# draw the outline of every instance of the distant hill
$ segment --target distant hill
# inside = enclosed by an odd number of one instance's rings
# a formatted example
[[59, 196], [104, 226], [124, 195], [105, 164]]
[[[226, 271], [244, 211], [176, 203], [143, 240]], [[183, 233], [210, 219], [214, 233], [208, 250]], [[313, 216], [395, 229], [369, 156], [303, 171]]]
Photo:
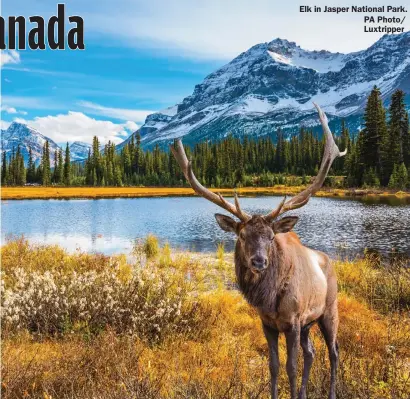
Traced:
[[[16, 151], [18, 146], [19, 146], [26, 163], [28, 161], [29, 149], [31, 146], [34, 162], [38, 164], [42, 154], [42, 149], [46, 140], [49, 140], [50, 150], [50, 159], [52, 166], [54, 161], [54, 154], [55, 150], [60, 148], [54, 141], [33, 128], [21, 123], [13, 122], [6, 130], [1, 130], [1, 150], [6, 152], [9, 157], [14, 149]], [[89, 149], [93, 146], [87, 143], [76, 141], [70, 145], [70, 153], [72, 161], [78, 161], [87, 158]]]
[[79, 161], [87, 158], [88, 156], [89, 151], [92, 147], [92, 145], [91, 144], [79, 141], [75, 141], [69, 146], [70, 150], [70, 156], [72, 161]]
[[[31, 146], [34, 161], [38, 163], [42, 154], [42, 149], [47, 139], [49, 142], [50, 150], [50, 154], [54, 154], [55, 150], [61, 148], [52, 140], [45, 136], [35, 129], [21, 123], [13, 122], [8, 128], [7, 130], [2, 130], [1, 135], [1, 149], [3, 153], [5, 151], [8, 156], [12, 153], [14, 147], [14, 151], [19, 146], [26, 163], [28, 161], [29, 149]], [[53, 155], [50, 160], [53, 162]]]

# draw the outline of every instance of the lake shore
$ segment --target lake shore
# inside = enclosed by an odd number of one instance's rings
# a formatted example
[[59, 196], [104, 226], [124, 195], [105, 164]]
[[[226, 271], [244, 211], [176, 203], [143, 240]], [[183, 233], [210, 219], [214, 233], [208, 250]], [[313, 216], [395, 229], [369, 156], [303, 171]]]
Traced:
[[[186, 187], [85, 187], [44, 187], [40, 186], [32, 187], [3, 187], [1, 190], [1, 200], [47, 199], [59, 199], [82, 198], [92, 199], [105, 198], [127, 198], [150, 197], [187, 196], [191, 196], [195, 195], [194, 191], [190, 188]], [[321, 190], [314, 195], [320, 197], [361, 197], [365, 196], [384, 197], [394, 196], [404, 198], [410, 198], [410, 192], [372, 189], [334, 189], [330, 188]], [[303, 190], [305, 186], [289, 186], [280, 185], [272, 187], [245, 187], [236, 189], [239, 195], [245, 196], [268, 195], [293, 195]], [[232, 196], [235, 189], [225, 188], [211, 190], [228, 196]]]

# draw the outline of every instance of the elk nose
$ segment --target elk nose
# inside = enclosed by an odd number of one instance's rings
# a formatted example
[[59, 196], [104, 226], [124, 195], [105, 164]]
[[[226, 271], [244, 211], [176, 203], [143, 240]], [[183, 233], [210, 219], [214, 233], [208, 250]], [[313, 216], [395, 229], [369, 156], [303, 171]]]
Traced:
[[253, 257], [252, 257], [251, 261], [252, 267], [256, 270], [262, 270], [266, 268], [267, 266], [267, 258], [262, 256], [257, 255]]

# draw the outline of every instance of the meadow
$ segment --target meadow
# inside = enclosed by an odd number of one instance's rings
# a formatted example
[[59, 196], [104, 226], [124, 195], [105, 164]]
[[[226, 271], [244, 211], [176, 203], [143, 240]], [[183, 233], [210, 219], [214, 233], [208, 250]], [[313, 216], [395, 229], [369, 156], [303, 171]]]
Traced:
[[[143, 197], [150, 197], [194, 195], [194, 191], [188, 187], [72, 187], [50, 186], [45, 187], [41, 186], [29, 186], [7, 187], [1, 188], [1, 196], [2, 200], [20, 199], [50, 199], [84, 198], [97, 199], [95, 198]], [[315, 194], [315, 196], [326, 197], [345, 197], [368, 196], [383, 196], [410, 197], [410, 192], [406, 191], [385, 190], [375, 189], [357, 189], [325, 188]], [[293, 195], [303, 190], [307, 186], [296, 186], [276, 185], [272, 187], [242, 187], [234, 190], [240, 195]], [[210, 191], [219, 192], [225, 195], [233, 195], [234, 189], [221, 188], [219, 189], [212, 189]]]
[[[269, 398], [268, 350], [258, 316], [235, 289], [232, 256], [220, 245], [215, 255], [173, 251], [167, 244], [160, 248], [156, 237], [148, 236], [144, 241], [135, 243], [132, 255], [110, 257], [98, 254], [68, 253], [59, 247], [33, 244], [22, 238], [5, 243], [2, 248], [2, 398], [129, 398], [160, 399], [171, 398], [217, 399]], [[340, 358], [337, 392], [340, 399], [368, 398], [407, 399], [410, 395], [410, 272], [405, 262], [395, 261], [385, 266], [378, 257], [370, 255], [353, 261], [335, 260], [339, 286], [340, 330], [339, 334]], [[315, 325], [312, 333], [316, 354], [308, 390], [310, 399], [321, 399], [327, 396], [329, 366], [324, 343]], [[285, 360], [284, 340], [281, 336], [280, 345], [281, 368], [279, 384], [280, 398], [289, 397], [287, 378], [283, 365]]]

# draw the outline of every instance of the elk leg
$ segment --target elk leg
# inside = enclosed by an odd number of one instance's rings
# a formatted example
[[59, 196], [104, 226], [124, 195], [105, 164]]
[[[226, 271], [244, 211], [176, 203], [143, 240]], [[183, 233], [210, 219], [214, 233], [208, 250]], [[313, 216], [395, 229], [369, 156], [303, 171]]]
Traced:
[[301, 333], [300, 343], [303, 351], [304, 361], [303, 373], [302, 380], [302, 384], [299, 393], [299, 399], [307, 399], [307, 388], [309, 377], [311, 367], [313, 363], [315, 352], [312, 342], [309, 338], [310, 325], [302, 328]]
[[337, 339], [338, 320], [338, 316], [337, 301], [335, 300], [333, 304], [326, 310], [323, 316], [319, 319], [318, 323], [321, 331], [324, 337], [328, 349], [331, 368], [330, 390], [329, 395], [329, 399], [336, 399], [336, 379], [338, 363], [339, 353]]
[[263, 323], [263, 328], [265, 336], [267, 340], [269, 349], [269, 366], [271, 378], [271, 399], [277, 399], [278, 397], [277, 379], [279, 371], [279, 365], [278, 340], [279, 332], [275, 329], [264, 324]]
[[291, 399], [297, 399], [297, 368], [298, 352], [300, 337], [300, 326], [299, 321], [290, 328], [290, 329], [285, 332], [287, 352], [287, 357], [286, 370], [288, 375], [290, 386], [291, 395]]

